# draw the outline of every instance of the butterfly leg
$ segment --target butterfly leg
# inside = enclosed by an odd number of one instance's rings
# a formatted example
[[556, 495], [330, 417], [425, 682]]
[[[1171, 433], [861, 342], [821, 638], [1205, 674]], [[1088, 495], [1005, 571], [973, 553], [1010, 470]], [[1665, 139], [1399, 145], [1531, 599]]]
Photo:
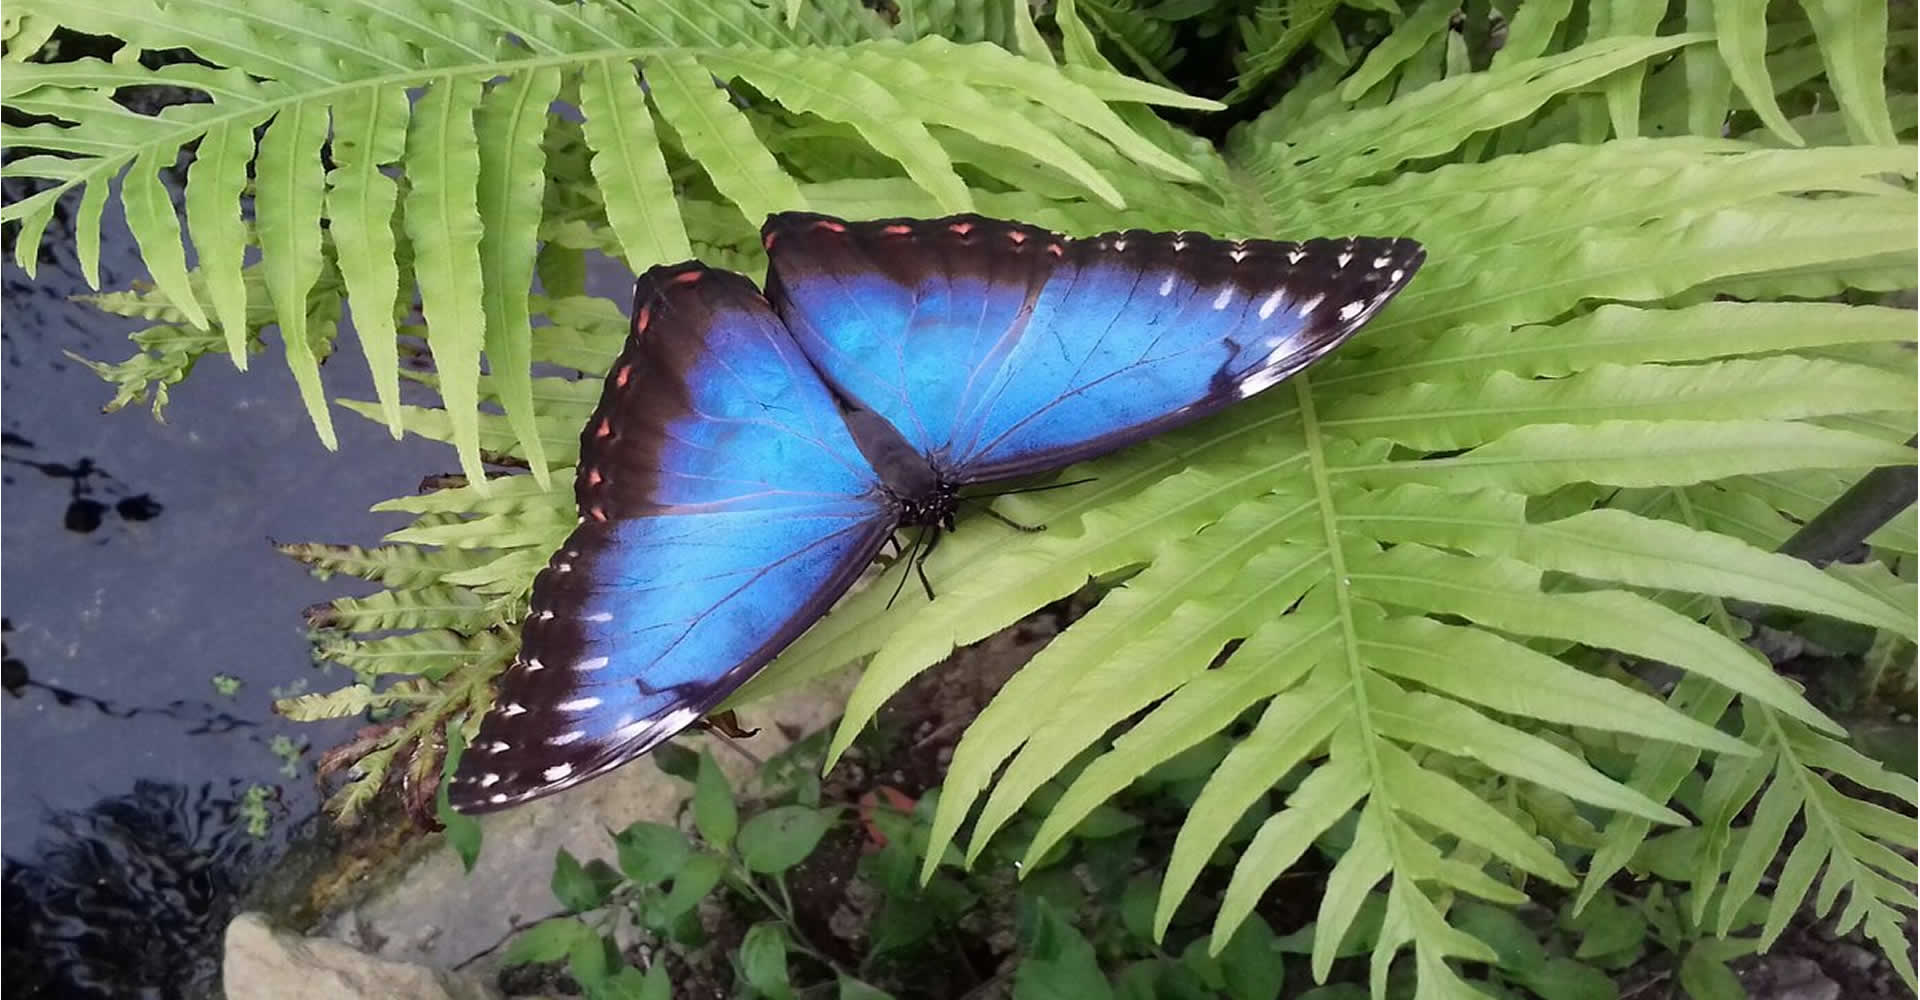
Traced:
[[[924, 572], [919, 565], [920, 560], [914, 558], [920, 551], [927, 536], [927, 529], [923, 527], [921, 531], [914, 539], [910, 546], [903, 554], [902, 566], [903, 570], [902, 575], [886, 605], [890, 609], [903, 589], [909, 575], [906, 565], [911, 564], [914, 569], [919, 569], [923, 585], [926, 583]], [[893, 540], [897, 551], [899, 551], [899, 545], [896, 536]], [[932, 599], [931, 590], [928, 586], [929, 601]]]
[[941, 533], [930, 526], [923, 530], [922, 537], [928, 539], [923, 547], [917, 538], [915, 547], [920, 550], [917, 558], [912, 561], [929, 601], [934, 600], [935, 595], [924, 569], [924, 563], [929, 558], [941, 537]]

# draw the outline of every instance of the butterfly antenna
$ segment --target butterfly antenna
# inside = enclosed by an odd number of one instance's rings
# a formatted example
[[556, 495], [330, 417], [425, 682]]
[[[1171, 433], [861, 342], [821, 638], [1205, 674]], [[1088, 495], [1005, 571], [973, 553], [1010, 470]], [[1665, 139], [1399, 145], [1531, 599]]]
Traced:
[[1045, 531], [1045, 525], [1030, 525], [1015, 521], [998, 512], [989, 504], [982, 501], [997, 494], [988, 494], [980, 497], [965, 497], [957, 498], [959, 502], [975, 504], [988, 515], [1006, 525], [1017, 530], [1029, 533]]
[[1066, 482], [986, 492], [977, 494], [967, 499], [1002, 496], [1042, 492], [1072, 487], [1096, 481], [1097, 477], [1086, 477]]

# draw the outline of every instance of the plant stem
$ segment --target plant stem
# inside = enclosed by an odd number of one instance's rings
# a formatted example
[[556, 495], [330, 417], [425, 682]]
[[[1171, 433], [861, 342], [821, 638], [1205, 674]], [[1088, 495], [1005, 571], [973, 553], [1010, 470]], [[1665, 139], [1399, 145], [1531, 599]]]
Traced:
[[731, 870], [735, 881], [755, 897], [788, 928], [794, 947], [834, 970], [836, 974], [850, 978], [858, 978], [824, 952], [812, 945], [794, 918], [792, 904], [783, 881], [776, 876], [776, 882], [786, 900], [784, 906], [765, 891], [743, 867], [737, 865]]

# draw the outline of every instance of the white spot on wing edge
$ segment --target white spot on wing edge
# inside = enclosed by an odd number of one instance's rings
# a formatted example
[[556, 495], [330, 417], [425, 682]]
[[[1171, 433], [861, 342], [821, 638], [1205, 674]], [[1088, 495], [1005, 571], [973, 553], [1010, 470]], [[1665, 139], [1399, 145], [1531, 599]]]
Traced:
[[1175, 281], [1173, 274], [1169, 273], [1163, 279], [1158, 290], [1158, 295], [1161, 297], [1167, 297], [1172, 291]]
[[501, 780], [501, 776], [497, 773], [490, 772], [482, 775], [478, 782], [479, 786], [483, 788], [490, 787]]
[[1283, 368], [1268, 365], [1257, 369], [1241, 380], [1235, 388], [1240, 398], [1245, 399], [1278, 383], [1285, 377]]
[[576, 669], [583, 671], [595, 671], [606, 667], [610, 661], [605, 655], [581, 660], [575, 665]]
[[1300, 317], [1304, 318], [1308, 316], [1324, 301], [1325, 295], [1323, 293], [1315, 295], [1300, 306], [1297, 312]]
[[573, 772], [573, 765], [563, 763], [546, 768], [542, 773], [543, 779], [549, 782], [561, 781]]
[[582, 616], [582, 620], [587, 622], [600, 623], [610, 622], [614, 616], [609, 612], [600, 612]]
[[515, 702], [509, 702], [500, 707], [500, 714], [505, 717], [511, 717], [523, 714], [529, 710], [522, 704]]
[[564, 746], [577, 741], [585, 736], [585, 729], [576, 729], [547, 738], [545, 742], [550, 746]]
[[1231, 300], [1234, 288], [1230, 285], [1222, 288], [1213, 300], [1211, 306], [1214, 311], [1224, 310]]
[[601, 705], [603, 701], [599, 696], [588, 696], [561, 703], [555, 706], [558, 711], [567, 712], [575, 712], [588, 711]]
[[1258, 315], [1261, 320], [1269, 319], [1276, 310], [1285, 296], [1285, 289], [1281, 288], [1274, 291], [1263, 301], [1258, 311]]
[[1338, 314], [1339, 319], [1344, 322], [1352, 320], [1366, 310], [1369, 304], [1367, 300], [1355, 300], [1341, 307]]

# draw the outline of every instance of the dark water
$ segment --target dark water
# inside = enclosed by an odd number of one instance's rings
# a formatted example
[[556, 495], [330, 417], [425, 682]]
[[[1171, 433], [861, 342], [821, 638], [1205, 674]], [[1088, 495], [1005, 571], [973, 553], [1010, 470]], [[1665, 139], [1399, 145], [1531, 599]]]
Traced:
[[[237, 894], [285, 845], [288, 830], [318, 809], [310, 759], [353, 727], [296, 725], [270, 713], [274, 690], [326, 690], [348, 681], [344, 670], [321, 673], [311, 665], [299, 611], [354, 588], [353, 581], [320, 582], [271, 549], [269, 539], [370, 543], [402, 521], [368, 513], [370, 503], [411, 491], [423, 475], [452, 467], [451, 451], [416, 439], [395, 443], [383, 429], [336, 409], [341, 451], [329, 454], [316, 440], [274, 343], [243, 376], [223, 357], [208, 357], [175, 392], [164, 425], [139, 406], [102, 416], [113, 390], [62, 351], [118, 362], [133, 352], [125, 334], [142, 326], [66, 300], [85, 288], [66, 240], [64, 212], [50, 229], [35, 281], [6, 259], [0, 400], [4, 489], [0, 510], [0, 610], [5, 616], [4, 697], [0, 697], [0, 848], [5, 858], [4, 976], [7, 997], [171, 997], [203, 992], [217, 972], [218, 940]], [[101, 261], [103, 287], [119, 290], [146, 276], [117, 212], [109, 208]], [[331, 396], [372, 397], [363, 362], [350, 338], [325, 369]], [[264, 839], [246, 831], [240, 803], [255, 788], [273, 821]], [[273, 749], [277, 737], [311, 747], [291, 763]], [[218, 673], [240, 679], [231, 696], [215, 690]]]

